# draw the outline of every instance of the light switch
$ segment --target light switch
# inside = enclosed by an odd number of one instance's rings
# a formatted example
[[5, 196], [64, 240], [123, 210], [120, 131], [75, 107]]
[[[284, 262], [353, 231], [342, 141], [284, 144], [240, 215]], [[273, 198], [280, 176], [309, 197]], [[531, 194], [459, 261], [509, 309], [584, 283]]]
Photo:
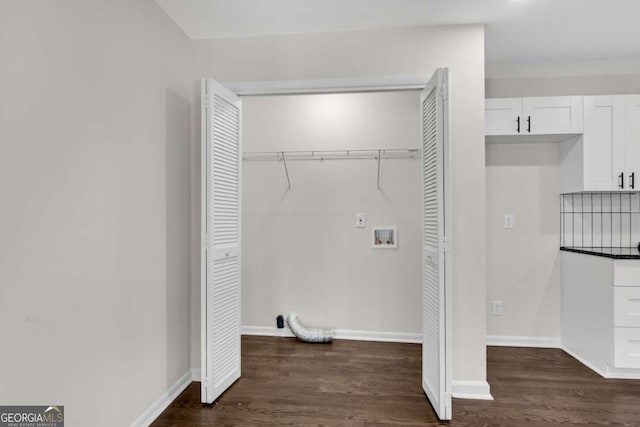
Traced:
[[507, 229], [513, 229], [514, 227], [514, 214], [505, 214], [504, 217], [504, 228]]
[[357, 213], [356, 216], [356, 227], [359, 228], [364, 228], [366, 225], [366, 217], [365, 213]]
[[502, 301], [492, 301], [491, 306], [491, 311], [492, 315], [497, 316], [501, 316], [502, 314]]

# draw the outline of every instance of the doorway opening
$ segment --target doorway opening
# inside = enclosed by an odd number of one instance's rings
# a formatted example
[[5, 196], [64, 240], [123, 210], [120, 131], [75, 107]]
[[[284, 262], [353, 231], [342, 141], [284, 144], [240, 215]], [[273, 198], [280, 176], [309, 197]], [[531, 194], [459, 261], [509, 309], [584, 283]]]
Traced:
[[[240, 376], [240, 325], [261, 327], [275, 323], [276, 315], [295, 310], [309, 320], [351, 331], [385, 331], [385, 322], [398, 322], [398, 329], [414, 322], [423, 346], [423, 387], [440, 419], [451, 419], [450, 315], [448, 245], [447, 199], [448, 181], [448, 78], [446, 70], [438, 70], [422, 90], [334, 91], [318, 94], [281, 92], [277, 97], [243, 93], [242, 99], [211, 79], [203, 80], [203, 166], [202, 401], [210, 404]], [[393, 233], [393, 243], [380, 252], [370, 240], [374, 226]], [[403, 152], [407, 157], [392, 157]]]

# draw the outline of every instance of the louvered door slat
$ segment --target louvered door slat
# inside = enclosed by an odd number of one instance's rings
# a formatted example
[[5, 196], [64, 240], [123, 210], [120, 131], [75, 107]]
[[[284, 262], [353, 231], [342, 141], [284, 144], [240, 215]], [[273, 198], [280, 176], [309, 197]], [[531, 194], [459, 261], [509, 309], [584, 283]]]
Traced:
[[239, 144], [240, 134], [239, 130], [240, 116], [239, 108], [216, 93], [214, 93], [212, 110], [213, 148], [211, 154], [211, 159], [213, 167], [212, 173], [213, 203], [212, 240], [214, 247], [222, 245], [239, 245], [239, 181], [240, 159]]
[[[212, 336], [212, 345], [215, 355], [212, 359], [211, 380], [214, 389], [225, 383], [238, 367], [238, 349], [240, 342], [240, 336], [237, 326], [239, 322], [239, 311], [237, 307], [239, 303], [238, 258], [234, 256], [232, 259], [214, 260], [213, 286], [209, 298], [208, 304], [211, 311], [210, 315]], [[222, 275], [220, 267], [226, 264], [237, 273], [230, 275]]]

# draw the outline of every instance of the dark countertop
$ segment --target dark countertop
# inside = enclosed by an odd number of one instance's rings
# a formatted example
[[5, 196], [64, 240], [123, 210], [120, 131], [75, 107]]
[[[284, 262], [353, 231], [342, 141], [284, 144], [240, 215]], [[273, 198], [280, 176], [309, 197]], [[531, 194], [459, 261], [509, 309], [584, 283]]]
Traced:
[[636, 259], [640, 260], [640, 252], [638, 247], [597, 248], [589, 247], [560, 247], [560, 250], [565, 251], [597, 256], [615, 259]]

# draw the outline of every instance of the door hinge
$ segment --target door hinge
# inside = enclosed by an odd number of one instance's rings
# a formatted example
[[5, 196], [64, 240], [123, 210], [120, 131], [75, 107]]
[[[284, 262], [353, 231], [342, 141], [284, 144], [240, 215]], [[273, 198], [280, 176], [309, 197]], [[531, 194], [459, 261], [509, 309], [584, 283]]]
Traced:
[[202, 97], [202, 105], [204, 108], [208, 108], [209, 106], [209, 95], [207, 94], [203, 94]]
[[449, 240], [446, 236], [442, 241], [442, 244], [443, 252], [448, 253], [450, 250]]
[[444, 100], [448, 100], [449, 96], [449, 89], [448, 85], [441, 85], [438, 89], [440, 93], [440, 94]]
[[208, 235], [204, 235], [203, 237], [203, 241], [204, 249], [208, 250], [209, 248], [208, 242], [209, 243], [208, 239]]

